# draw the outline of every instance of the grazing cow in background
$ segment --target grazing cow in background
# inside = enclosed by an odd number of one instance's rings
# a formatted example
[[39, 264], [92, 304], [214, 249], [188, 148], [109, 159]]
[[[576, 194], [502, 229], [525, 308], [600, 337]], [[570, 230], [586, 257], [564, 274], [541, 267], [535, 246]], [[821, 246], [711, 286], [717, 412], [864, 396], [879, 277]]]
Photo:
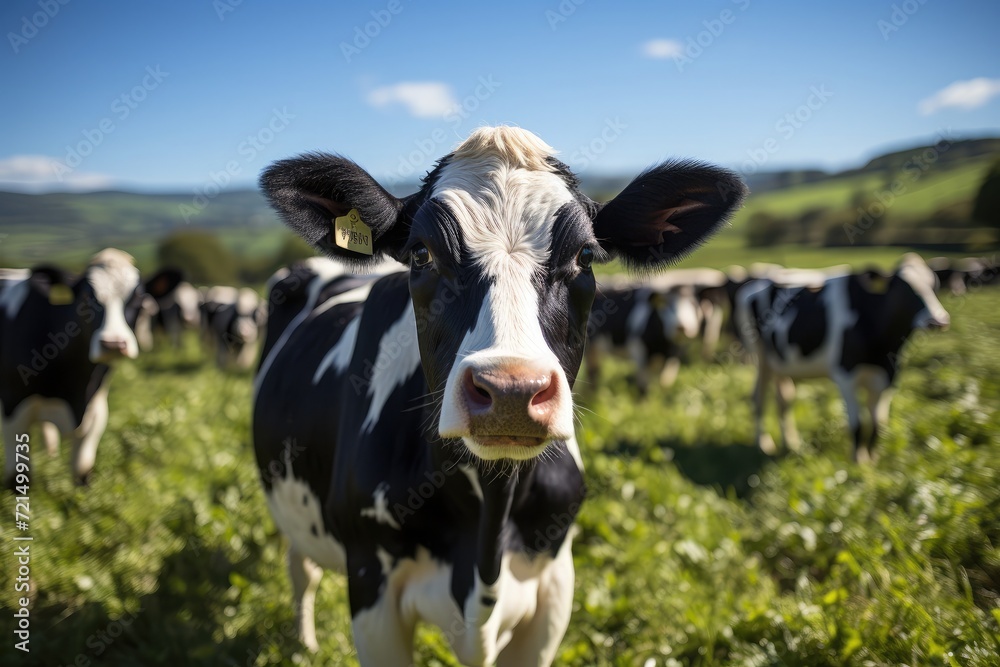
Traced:
[[253, 364], [261, 328], [265, 325], [267, 312], [264, 303], [254, 289], [216, 286], [205, 290], [202, 305], [202, 325], [208, 347], [216, 351], [216, 361], [219, 368], [249, 369]]
[[162, 329], [167, 335], [175, 348], [180, 348], [183, 329], [198, 329], [201, 321], [201, 293], [190, 283], [184, 280], [183, 272], [174, 268], [163, 268], [145, 282], [145, 291], [154, 300], [156, 308], [143, 312], [137, 325], [137, 336], [140, 329], [144, 332], [139, 341], [142, 349], [151, 349], [153, 329]]
[[647, 392], [649, 366], [653, 359], [663, 359], [663, 365], [659, 377], [660, 385], [666, 388], [674, 384], [679, 371], [684, 344], [697, 337], [702, 325], [702, 313], [693, 285], [684, 285], [665, 288], [637, 287], [617, 289], [600, 289], [594, 302], [588, 327], [589, 342], [586, 351], [588, 379], [593, 387], [598, 383], [601, 357], [612, 349], [625, 349], [635, 366], [636, 384], [643, 395]]
[[93, 469], [97, 448], [107, 423], [110, 364], [121, 358], [136, 358], [139, 348], [132, 330], [142, 299], [139, 273], [129, 255], [113, 248], [95, 254], [83, 275], [76, 279], [55, 267], [38, 267], [18, 278], [0, 280], [0, 405], [5, 452], [4, 482], [9, 486], [15, 478], [15, 438], [36, 424], [43, 424], [43, 436], [50, 451], [58, 447], [58, 433], [73, 440], [71, 467], [75, 482], [85, 485]]
[[[817, 286], [787, 287], [766, 279], [750, 281], [737, 295], [736, 320], [746, 348], [757, 356], [758, 375], [754, 395], [757, 439], [763, 451], [774, 451], [773, 441], [763, 432], [762, 421], [765, 397], [772, 379], [777, 381], [778, 406], [782, 436], [787, 448], [798, 448], [798, 435], [788, 406], [794, 397], [794, 380], [829, 376], [837, 385], [846, 404], [855, 461], [872, 460], [879, 426], [886, 421], [901, 348], [914, 329], [948, 327], [950, 317], [935, 296], [936, 276], [917, 254], [904, 255], [893, 275], [881, 278], [873, 271], [832, 277]], [[862, 422], [857, 393], [866, 390], [870, 427], [867, 434], [862, 433]]]
[[513, 127], [480, 128], [435, 166], [418, 192], [399, 200], [357, 165], [336, 155], [311, 154], [275, 163], [262, 174], [261, 187], [287, 223], [322, 251], [358, 264], [385, 254], [409, 261], [409, 272], [378, 279], [364, 302], [321, 303], [310, 285], [303, 312], [279, 319], [298, 322], [272, 348], [259, 373], [253, 413], [253, 438], [266, 498], [275, 523], [289, 539], [289, 566], [300, 634], [307, 647], [316, 648], [312, 605], [323, 567], [346, 572], [354, 639], [363, 667], [412, 665], [413, 633], [418, 620], [440, 626], [463, 665], [550, 665], [569, 621], [573, 594], [571, 527], [584, 496], [582, 461], [575, 439], [571, 390], [582, 358], [589, 312], [596, 289], [591, 263], [616, 257], [639, 270], [652, 270], [687, 253], [718, 228], [743, 198], [744, 187], [732, 173], [697, 163], [664, 163], [641, 174], [612, 201], [602, 205], [583, 196], [572, 173], [537, 136]]

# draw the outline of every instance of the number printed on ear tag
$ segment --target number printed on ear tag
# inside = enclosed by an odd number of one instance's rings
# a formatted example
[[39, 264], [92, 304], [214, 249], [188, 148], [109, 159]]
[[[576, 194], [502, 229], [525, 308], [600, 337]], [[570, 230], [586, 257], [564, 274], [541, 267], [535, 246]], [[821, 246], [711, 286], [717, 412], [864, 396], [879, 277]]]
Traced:
[[337, 246], [359, 254], [373, 255], [372, 233], [370, 228], [361, 220], [360, 215], [356, 209], [351, 209], [347, 215], [335, 218], [334, 223], [334, 232], [335, 242]]

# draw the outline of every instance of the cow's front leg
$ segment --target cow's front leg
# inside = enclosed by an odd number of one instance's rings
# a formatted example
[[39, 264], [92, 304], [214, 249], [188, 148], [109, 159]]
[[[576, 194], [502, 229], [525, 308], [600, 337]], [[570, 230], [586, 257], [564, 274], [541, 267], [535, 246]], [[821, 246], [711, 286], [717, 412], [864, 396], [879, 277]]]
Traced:
[[400, 592], [393, 583], [391, 571], [383, 571], [383, 566], [389, 564], [380, 562], [378, 558], [352, 559], [349, 553], [347, 563], [349, 596], [352, 610], [352, 629], [360, 667], [413, 667], [414, 621], [402, 617], [400, 609]]
[[764, 429], [764, 413], [768, 390], [771, 380], [772, 374], [769, 368], [763, 360], [763, 351], [758, 353], [758, 372], [753, 394], [755, 425], [755, 438], [761, 451], [769, 455], [774, 455], [776, 448], [773, 439]]
[[287, 558], [289, 574], [293, 590], [293, 602], [295, 613], [298, 636], [303, 645], [310, 651], [315, 652], [319, 649], [315, 628], [314, 609], [316, 593], [323, 574], [322, 568], [310, 559], [298, 552], [293, 545], [289, 545]]
[[877, 374], [869, 382], [867, 388], [867, 406], [869, 414], [871, 427], [864, 445], [867, 455], [867, 459], [874, 462], [876, 458], [875, 448], [882, 425], [887, 422], [892, 393], [889, 380], [884, 374]]
[[704, 361], [713, 361], [721, 334], [724, 314], [722, 306], [705, 299], [702, 303], [702, 309], [705, 316], [703, 328], [703, 337], [701, 353]]
[[681, 361], [678, 356], [668, 355], [665, 360], [659, 379], [661, 387], [668, 389], [674, 385], [677, 379], [681, 365]]
[[531, 620], [515, 628], [510, 642], [497, 657], [497, 667], [517, 667], [528, 666], [547, 667], [553, 663], [570, 620], [573, 599], [575, 574], [571, 551], [572, 537], [568, 536], [555, 559], [549, 566], [539, 581], [537, 607]]
[[75, 482], [79, 485], [87, 485], [94, 466], [97, 449], [106, 427], [108, 419], [108, 387], [106, 383], [93, 397], [87, 407], [81, 424], [73, 433], [73, 448], [71, 462], [71, 471]]
[[56, 425], [50, 422], [42, 422], [41, 429], [42, 440], [46, 449], [47, 454], [53, 457], [58, 455], [61, 436], [59, 429]]
[[796, 389], [793, 379], [786, 377], [778, 377], [776, 384], [777, 405], [782, 439], [786, 449], [793, 451], [800, 451], [801, 441], [796, 425], [793, 412], [791, 408], [796, 395]]
[[635, 368], [635, 380], [641, 394], [645, 396], [648, 390], [648, 354], [644, 343], [639, 338], [632, 338], [627, 341], [627, 350]]
[[836, 382], [845, 403], [849, 429], [852, 439], [852, 457], [855, 462], [866, 463], [869, 459], [867, 449], [862, 450], [861, 446], [862, 432], [859, 403], [854, 383], [844, 378], [837, 378]]

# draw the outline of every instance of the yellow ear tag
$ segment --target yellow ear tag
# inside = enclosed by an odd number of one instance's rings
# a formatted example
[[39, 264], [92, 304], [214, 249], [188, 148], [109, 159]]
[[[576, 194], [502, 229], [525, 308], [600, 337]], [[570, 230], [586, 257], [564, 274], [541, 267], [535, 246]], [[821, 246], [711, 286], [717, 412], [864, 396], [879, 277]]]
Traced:
[[357, 209], [351, 209], [347, 215], [335, 218], [334, 222], [335, 242], [337, 246], [353, 252], [369, 255], [373, 255], [372, 230], [361, 219]]
[[52, 285], [49, 291], [49, 301], [51, 305], [62, 306], [71, 304], [73, 301], [73, 293], [70, 287], [62, 284]]

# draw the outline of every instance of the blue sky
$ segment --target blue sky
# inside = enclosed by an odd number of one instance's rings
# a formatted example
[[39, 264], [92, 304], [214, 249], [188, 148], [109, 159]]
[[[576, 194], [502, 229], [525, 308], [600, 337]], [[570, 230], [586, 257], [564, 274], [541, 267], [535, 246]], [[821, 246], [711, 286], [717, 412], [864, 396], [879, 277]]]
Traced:
[[797, 166], [848, 167], [881, 150], [935, 139], [942, 132], [954, 137], [1000, 134], [1000, 3], [926, 1], [764, 2], [760, 0], [627, 3], [594, 0], [488, 3], [433, 3], [420, 0], [374, 0], [346, 3], [240, 1], [60, 3], [56, 0], [6, 1], [0, 9], [0, 84], [4, 93], [0, 142], [0, 188], [30, 190], [116, 188], [190, 191], [215, 181], [227, 189], [249, 185], [271, 160], [308, 150], [329, 150], [352, 157], [386, 183], [418, 177], [471, 130], [483, 124], [512, 123], [537, 132], [579, 173], [628, 174], [669, 156], [697, 157], [748, 172]]

